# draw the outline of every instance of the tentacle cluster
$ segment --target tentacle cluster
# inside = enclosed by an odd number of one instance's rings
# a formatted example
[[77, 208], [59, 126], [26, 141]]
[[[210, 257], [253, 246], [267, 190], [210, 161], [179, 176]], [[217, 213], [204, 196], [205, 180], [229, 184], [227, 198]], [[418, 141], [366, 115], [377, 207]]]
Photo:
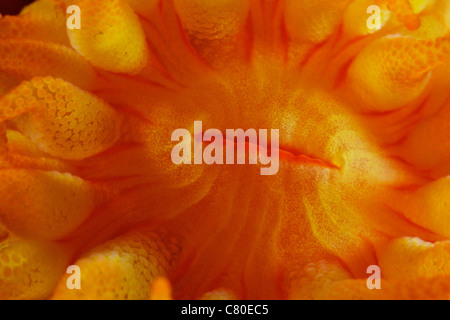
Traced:
[[[450, 185], [449, 102], [450, 5], [444, 0], [353, 1], [245, 0], [110, 0], [38, 0], [14, 17], [0, 17], [0, 279], [0, 298], [109, 299], [141, 299], [200, 298], [204, 299], [265, 298], [317, 299], [450, 298], [450, 219], [448, 214]], [[193, 122], [201, 120], [206, 128], [280, 129], [280, 171], [275, 177], [260, 176], [258, 166], [174, 165], [171, 160], [171, 133], [180, 127], [193, 131]], [[69, 4], [81, 7], [82, 29], [66, 30], [66, 8]], [[382, 272], [382, 290], [366, 289], [367, 266], [380, 265]], [[81, 290], [68, 289], [66, 268], [73, 263], [81, 268]], [[367, 8], [374, 3], [381, 8], [381, 30], [367, 28]]]

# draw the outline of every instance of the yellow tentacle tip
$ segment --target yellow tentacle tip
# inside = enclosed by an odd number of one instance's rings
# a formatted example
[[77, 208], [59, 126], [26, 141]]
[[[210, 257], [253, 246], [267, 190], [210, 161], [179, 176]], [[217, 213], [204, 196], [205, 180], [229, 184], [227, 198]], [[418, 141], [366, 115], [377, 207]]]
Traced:
[[82, 13], [82, 23], [80, 29], [67, 30], [72, 47], [95, 66], [108, 71], [120, 73], [137, 74], [147, 65], [148, 53], [146, 38], [138, 17], [124, 0], [97, 1], [83, 0], [74, 1], [74, 4], [78, 5]]

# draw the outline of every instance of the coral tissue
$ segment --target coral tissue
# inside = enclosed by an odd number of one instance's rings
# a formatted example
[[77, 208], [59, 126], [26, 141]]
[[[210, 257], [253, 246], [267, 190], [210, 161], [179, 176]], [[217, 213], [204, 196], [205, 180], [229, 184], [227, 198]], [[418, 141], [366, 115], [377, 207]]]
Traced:
[[[20, 15], [0, 17], [0, 299], [140, 299], [155, 298], [196, 299], [450, 299], [450, 68], [450, 1], [446, 0], [281, 0], [39, 0], [24, 8]], [[274, 175], [260, 175], [261, 165], [186, 165], [172, 163], [172, 132], [183, 127], [193, 135], [195, 121], [201, 121], [206, 129], [279, 129], [279, 171]], [[366, 284], [368, 266], [381, 267], [381, 290], [369, 290]], [[66, 9], [73, 4], [81, 9], [81, 29], [68, 29]], [[81, 270], [81, 289], [69, 288], [67, 270], [72, 264]], [[374, 5], [380, 7], [379, 29], [370, 28], [368, 8]]]

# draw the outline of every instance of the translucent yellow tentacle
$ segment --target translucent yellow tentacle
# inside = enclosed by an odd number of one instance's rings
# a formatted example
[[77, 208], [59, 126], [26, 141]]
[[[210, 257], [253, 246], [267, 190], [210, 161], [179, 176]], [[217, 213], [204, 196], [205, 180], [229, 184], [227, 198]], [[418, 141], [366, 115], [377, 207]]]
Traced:
[[[334, 300], [364, 300], [387, 299], [413, 300], [416, 299], [449, 299], [450, 281], [450, 276], [446, 275], [439, 275], [427, 278], [407, 278], [389, 279], [381, 278], [380, 283], [382, 289], [368, 289], [367, 282], [370, 275], [368, 273], [367, 278], [357, 279], [353, 278], [339, 263], [322, 261], [308, 265], [299, 277], [294, 275], [291, 284], [290, 299], [297, 299]], [[383, 269], [381, 271], [383, 275]]]
[[72, 47], [95, 66], [108, 71], [132, 74], [137, 74], [146, 66], [148, 57], [148, 51], [145, 36], [137, 16], [124, 0], [97, 1], [93, 0], [79, 0], [75, 1], [66, 1], [72, 5], [77, 5], [80, 7], [82, 16], [81, 29], [67, 30]]
[[[343, 17], [343, 27], [345, 32], [351, 36], [357, 36], [366, 35], [377, 32], [377, 29], [369, 29], [368, 24], [368, 20], [370, 16], [367, 12], [370, 6], [374, 5], [374, 0], [360, 0], [358, 1], [354, 1], [347, 9]], [[383, 4], [384, 5], [380, 5], [380, 28], [384, 27], [391, 17], [391, 12], [387, 8], [387, 6]]]
[[48, 242], [32, 241], [28, 241], [16, 239], [8, 240], [0, 244], [0, 299], [44, 299], [50, 296], [56, 284], [64, 272], [64, 270], [70, 258], [70, 252], [60, 245]]
[[347, 0], [340, 1], [328, 0], [305, 1], [291, 0], [287, 0], [284, 13], [287, 30], [291, 38], [301, 42], [302, 41], [316, 43], [321, 43], [333, 33], [336, 31], [341, 21], [346, 8], [353, 0]]
[[393, 110], [403, 106], [417, 98], [422, 94], [429, 81], [431, 70], [450, 59], [450, 38], [446, 37], [433, 40], [417, 40], [410, 37], [390, 36], [376, 41], [367, 47], [358, 55], [348, 71], [348, 80], [351, 87], [367, 104], [371, 110], [383, 112]]
[[245, 45], [243, 42], [240, 46], [236, 45], [237, 37], [242, 30], [247, 20], [250, 7], [250, 0], [222, 0], [218, 1], [198, 0], [175, 0], [174, 2], [178, 14], [190, 38], [192, 43], [203, 57], [209, 62], [213, 63], [234, 51], [234, 52], [242, 50]]
[[71, 175], [54, 172], [46, 172], [34, 170], [12, 169], [6, 170], [0, 170], [0, 196], [2, 200], [2, 205], [0, 209], [0, 219], [8, 229], [21, 236], [48, 240], [59, 239], [67, 235], [73, 231], [87, 218], [94, 208], [94, 188], [79, 178]]
[[60, 281], [56, 289], [53, 299], [146, 299], [150, 298], [151, 285], [154, 279], [165, 274], [170, 263], [170, 259], [162, 239], [152, 232], [133, 232], [105, 243], [84, 256], [74, 263], [81, 269], [81, 290], [69, 290], [66, 285], [67, 276]]
[[208, 40], [221, 39], [234, 36], [239, 32], [246, 20], [249, 8], [249, 0], [221, 0], [217, 1], [199, 0], [174, 0], [177, 11], [185, 27], [192, 37], [199, 40], [203, 39]]
[[27, 80], [36, 76], [52, 76], [64, 79], [81, 88], [86, 89], [92, 88], [96, 75], [95, 71], [89, 63], [73, 50], [65, 46], [57, 44], [25, 39], [0, 39], [0, 58], [2, 62], [0, 66], [0, 70], [18, 79]]
[[418, 238], [402, 238], [391, 241], [385, 249], [380, 253], [380, 266], [384, 277], [388, 279], [403, 279], [408, 280], [424, 278], [432, 278], [438, 276], [450, 276], [450, 241], [433, 243], [425, 242]]
[[50, 77], [36, 78], [22, 84], [0, 99], [0, 122], [13, 119], [22, 132], [34, 142], [41, 150], [58, 157], [65, 159], [84, 159], [107, 149], [116, 142], [120, 134], [120, 116], [106, 103], [94, 96], [77, 88], [63, 80]]
[[34, 2], [23, 10], [20, 16], [7, 16], [0, 19], [0, 39], [12, 38], [17, 39], [33, 39], [48, 42], [63, 44], [69, 46], [69, 40], [66, 31], [66, 24], [65, 9], [61, 2], [57, 0], [39, 0]]
[[[414, 12], [414, 8], [409, 0], [385, 0], [383, 1], [378, 1], [378, 3], [386, 3], [388, 9], [395, 13], [397, 16], [397, 20], [401, 22], [410, 30], [415, 30], [419, 28], [421, 24], [419, 16]], [[420, 7], [416, 0], [415, 7], [417, 9]]]
[[450, 216], [449, 212], [450, 204], [450, 177], [445, 177], [430, 183], [421, 188], [414, 193], [407, 196], [404, 200], [404, 213], [406, 217], [415, 223], [446, 237], [450, 237]]

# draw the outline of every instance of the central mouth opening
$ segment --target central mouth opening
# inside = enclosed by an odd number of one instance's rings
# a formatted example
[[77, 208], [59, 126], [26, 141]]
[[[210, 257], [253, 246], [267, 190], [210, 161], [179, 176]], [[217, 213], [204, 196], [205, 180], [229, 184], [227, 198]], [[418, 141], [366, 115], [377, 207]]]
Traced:
[[[246, 133], [250, 130], [254, 131], [255, 135], [253, 136], [249, 136], [245, 134], [240, 134], [231, 137], [222, 131], [222, 136], [218, 142], [223, 146], [223, 163], [226, 163], [226, 153], [233, 149], [234, 159], [233, 164], [238, 163], [238, 152], [242, 152], [243, 149], [245, 153], [245, 164], [249, 164], [252, 156], [252, 152], [258, 155], [263, 154], [272, 157], [276, 154], [279, 158], [281, 160], [293, 162], [302, 165], [310, 165], [317, 166], [328, 169], [339, 169], [339, 167], [331, 162], [307, 153], [298, 148], [277, 142], [272, 147], [272, 142], [269, 135], [266, 135], [268, 139], [261, 143], [258, 134], [259, 130], [237, 128], [239, 129], [231, 129], [237, 132], [241, 130]], [[202, 132], [194, 135], [194, 142], [202, 145], [202, 149], [204, 152], [206, 146], [217, 142], [214, 136], [210, 137], [211, 139], [204, 140], [205, 134], [209, 130], [203, 130]], [[268, 129], [261, 129], [269, 132], [271, 131]]]

